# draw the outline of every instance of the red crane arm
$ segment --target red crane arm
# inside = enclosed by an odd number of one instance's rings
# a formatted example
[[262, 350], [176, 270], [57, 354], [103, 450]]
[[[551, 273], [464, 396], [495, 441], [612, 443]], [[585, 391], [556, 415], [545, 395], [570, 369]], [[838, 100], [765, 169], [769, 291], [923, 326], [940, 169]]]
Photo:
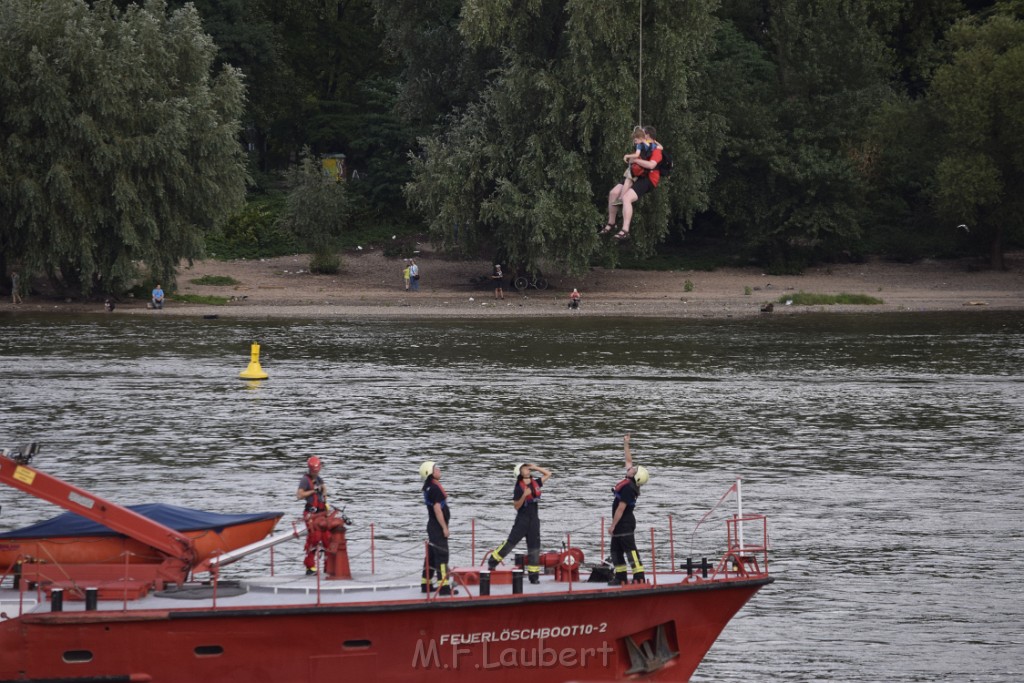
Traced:
[[5, 456], [0, 455], [0, 482], [62, 507], [152, 547], [181, 563], [186, 570], [194, 565], [196, 556], [193, 541], [177, 531], [156, 522], [122, 506], [106, 500], [27, 465], [18, 463]]

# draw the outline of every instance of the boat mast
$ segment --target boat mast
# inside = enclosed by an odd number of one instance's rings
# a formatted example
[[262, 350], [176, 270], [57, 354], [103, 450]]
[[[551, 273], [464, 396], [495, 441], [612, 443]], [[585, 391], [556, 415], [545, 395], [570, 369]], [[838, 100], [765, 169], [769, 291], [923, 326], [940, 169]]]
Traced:
[[737, 496], [738, 534], [739, 548], [741, 552], [744, 550], [743, 521], [742, 497], [741, 488], [741, 479], [737, 478], [735, 487]]

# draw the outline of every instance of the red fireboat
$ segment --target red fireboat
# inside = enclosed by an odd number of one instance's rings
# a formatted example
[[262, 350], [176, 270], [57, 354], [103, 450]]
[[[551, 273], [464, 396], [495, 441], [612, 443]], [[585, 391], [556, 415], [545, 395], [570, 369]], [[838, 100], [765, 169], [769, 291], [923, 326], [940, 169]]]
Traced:
[[29, 464], [34, 448], [0, 455], [0, 482], [59, 505], [146, 545], [153, 562], [61, 564], [23, 556], [14, 566], [0, 568], [0, 681], [157, 681], [161, 682], [230, 681], [316, 682], [335, 680], [374, 681], [521, 681], [526, 674], [533, 683], [556, 681], [687, 681], [728, 622], [760, 588], [769, 584], [767, 518], [740, 512], [726, 521], [725, 551], [716, 562], [687, 563], [664, 573], [652, 557], [647, 583], [615, 587], [589, 578], [603, 576], [600, 565], [587, 570], [582, 549], [572, 547], [544, 555], [545, 572], [539, 584], [524, 586], [522, 569], [454, 568], [455, 595], [422, 594], [420, 584], [383, 584], [350, 575], [344, 518], [335, 512], [326, 523], [331, 538], [324, 549], [323, 576], [274, 576], [233, 581], [220, 576], [224, 567], [244, 556], [305, 533], [302, 527], [200, 560], [193, 538], [35, 469]]

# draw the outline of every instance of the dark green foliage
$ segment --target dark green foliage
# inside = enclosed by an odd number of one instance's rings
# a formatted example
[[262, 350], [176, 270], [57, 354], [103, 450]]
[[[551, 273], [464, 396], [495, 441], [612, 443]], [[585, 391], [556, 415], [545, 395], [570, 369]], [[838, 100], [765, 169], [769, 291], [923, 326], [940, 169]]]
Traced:
[[[467, 105], [436, 135], [422, 139], [423, 154], [413, 159], [413, 179], [405, 194], [429, 223], [432, 242], [452, 252], [473, 253], [486, 246], [503, 250], [509, 263], [530, 272], [545, 259], [571, 272], [580, 272], [603, 247], [596, 236], [608, 191], [622, 174], [622, 155], [629, 151], [629, 134], [637, 119], [639, 17], [635, 7], [613, 3], [529, 2], [514, 6], [472, 0], [464, 3], [459, 29], [470, 56], [500, 54], [500, 62]], [[668, 231], [670, 210], [686, 219], [705, 204], [715, 148], [714, 124], [689, 110], [687, 103], [699, 56], [710, 38], [712, 21], [705, 2], [676, 3], [663, 0], [646, 1], [644, 27], [652, 59], [646, 64], [644, 122], [656, 122], [662, 142], [672, 147], [678, 165], [672, 180], [645, 200], [633, 226], [632, 248], [648, 255]]]
[[706, 94], [713, 109], [728, 121], [728, 134], [712, 196], [713, 211], [732, 238], [757, 255], [759, 261], [775, 272], [795, 272], [825, 255], [860, 250], [867, 185], [864, 164], [868, 117], [889, 97], [888, 57], [881, 38], [870, 22], [869, 2], [820, 0], [780, 0], [757, 11], [738, 3], [736, 16], [724, 15], [717, 51], [710, 66]]
[[218, 276], [209, 275], [199, 278], [191, 279], [190, 283], [195, 285], [218, 286], [228, 286], [240, 284], [239, 282], [230, 276]]
[[[907, 261], [927, 256], [984, 255], [998, 268], [1004, 251], [1024, 244], [1021, 34], [1020, 0], [691, 0], [650, 0], [622, 3], [575, 0], [194, 0], [3, 0], [0, 4], [0, 267], [49, 275], [76, 291], [118, 291], [140, 273], [166, 282], [178, 260], [202, 256], [257, 258], [313, 249], [328, 269], [336, 249], [376, 246], [395, 258], [412, 254], [420, 237], [453, 254], [475, 257], [501, 252], [503, 261], [531, 271], [540, 264], [578, 273], [592, 264], [646, 266], [681, 263], [760, 264], [768, 273], [798, 272], [815, 261], [851, 261], [872, 253]], [[630, 241], [622, 246], [594, 236], [604, 221], [606, 191], [620, 178], [631, 127], [651, 123], [675, 160], [674, 174], [638, 204]], [[282, 177], [308, 146], [311, 159], [342, 152], [354, 177], [344, 187], [344, 223], [323, 231], [294, 208], [283, 223]], [[238, 209], [246, 172], [252, 179], [250, 204]], [[639, 106], [642, 8], [643, 105]]]
[[834, 305], [838, 304], [855, 305], [877, 305], [884, 304], [883, 300], [868, 295], [843, 293], [837, 294], [819, 294], [800, 292], [780, 296], [776, 301], [777, 303], [797, 305]]
[[117, 293], [137, 276], [137, 263], [170, 286], [179, 261], [201, 256], [204, 232], [242, 201], [245, 177], [241, 151], [236, 142], [243, 97], [240, 75], [228, 67], [212, 75], [215, 45], [202, 31], [199, 15], [189, 7], [168, 14], [161, 0], [130, 6], [123, 14], [107, 0], [90, 5], [81, 0], [6, 0], [0, 4], [0, 250], [7, 259], [23, 263], [27, 272], [44, 272], [71, 291]]
[[223, 260], [244, 258], [249, 259], [293, 254], [301, 251], [300, 243], [294, 234], [280, 224], [279, 219], [285, 207], [286, 197], [284, 193], [277, 192], [264, 195], [252, 196], [243, 208], [230, 216], [213, 232], [207, 238], [207, 256]]
[[310, 268], [313, 272], [328, 273], [337, 272], [341, 262], [337, 255], [340, 237], [347, 227], [350, 210], [347, 187], [349, 181], [337, 180], [324, 173], [319, 159], [313, 157], [308, 148], [303, 153], [300, 162], [289, 171], [289, 191], [285, 208], [279, 221], [282, 226], [298, 236], [306, 249], [312, 253]]
[[[992, 268], [1004, 268], [1003, 254], [1007, 243], [1019, 243], [1024, 237], [1024, 5], [1020, 2], [1000, 2], [988, 16], [963, 20], [954, 27], [950, 36], [954, 49], [951, 62], [937, 69], [927, 98], [929, 109], [936, 119], [941, 151], [934, 171], [932, 191], [937, 207], [937, 214], [947, 233], [954, 233], [977, 251], [988, 251]], [[955, 225], [968, 225], [969, 231], [961, 233]]]
[[329, 275], [338, 273], [341, 266], [341, 260], [337, 253], [331, 252], [315, 252], [311, 257], [309, 265], [310, 272], [317, 274], [325, 274]]
[[189, 303], [209, 305], [226, 305], [229, 301], [227, 297], [212, 295], [182, 294], [174, 294], [174, 297], [167, 297], [172, 301], [180, 303]]

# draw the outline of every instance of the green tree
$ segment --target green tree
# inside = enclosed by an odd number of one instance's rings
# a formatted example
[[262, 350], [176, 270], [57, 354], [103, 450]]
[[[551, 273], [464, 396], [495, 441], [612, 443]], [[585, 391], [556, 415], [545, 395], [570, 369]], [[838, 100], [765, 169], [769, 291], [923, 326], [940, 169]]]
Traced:
[[730, 25], [721, 33], [708, 96], [730, 125], [713, 201], [714, 210], [729, 230], [768, 267], [784, 270], [800, 269], [808, 260], [846, 250], [860, 249], [867, 183], [865, 165], [868, 116], [890, 97], [888, 54], [877, 28], [872, 25], [872, 3], [865, 0], [772, 0], [753, 12], [747, 3], [727, 3], [724, 15]]
[[281, 218], [282, 224], [302, 239], [312, 255], [310, 266], [312, 272], [329, 273], [337, 272], [340, 262], [337, 252], [338, 239], [348, 224], [349, 202], [346, 187], [347, 181], [337, 181], [323, 172], [320, 161], [306, 147], [299, 161], [288, 173], [290, 187], [285, 210]]
[[950, 41], [954, 47], [952, 61], [937, 70], [928, 95], [929, 106], [939, 121], [941, 154], [935, 169], [933, 191], [940, 220], [947, 225], [967, 224], [973, 243], [987, 246], [992, 268], [1004, 268], [1004, 250], [1008, 240], [1019, 240], [1024, 234], [1024, 3], [1016, 0], [998, 3], [992, 13], [963, 20], [950, 31]]
[[201, 28], [199, 15], [190, 6], [168, 14], [163, 0], [154, 0], [119, 11], [109, 0], [5, 0], [0, 7], [0, 250], [32, 271], [42, 271], [75, 291], [117, 293], [134, 277], [140, 261], [160, 280], [170, 282], [179, 260], [201, 255], [204, 231], [241, 202], [244, 195], [245, 169], [237, 138], [244, 94], [240, 76], [232, 67], [210, 73], [216, 48]]
[[451, 250], [470, 252], [484, 245], [503, 251], [509, 264], [535, 271], [545, 259], [578, 273], [602, 246], [597, 237], [607, 193], [622, 172], [621, 156], [629, 150], [629, 131], [638, 122], [656, 124], [659, 139], [672, 151], [680, 170], [639, 206], [632, 233], [633, 249], [648, 254], [668, 231], [672, 215], [686, 220], [705, 203], [715, 155], [713, 124], [700, 118], [688, 105], [696, 68], [712, 34], [711, 0], [681, 4], [670, 0], [643, 0], [643, 113], [639, 112], [640, 3], [595, 3], [582, 0], [493, 2], [469, 0], [463, 3], [459, 28], [471, 55], [500, 54], [500, 64], [442, 132], [422, 140], [423, 153], [413, 160], [413, 180], [407, 187], [407, 197], [429, 222], [433, 242]]

